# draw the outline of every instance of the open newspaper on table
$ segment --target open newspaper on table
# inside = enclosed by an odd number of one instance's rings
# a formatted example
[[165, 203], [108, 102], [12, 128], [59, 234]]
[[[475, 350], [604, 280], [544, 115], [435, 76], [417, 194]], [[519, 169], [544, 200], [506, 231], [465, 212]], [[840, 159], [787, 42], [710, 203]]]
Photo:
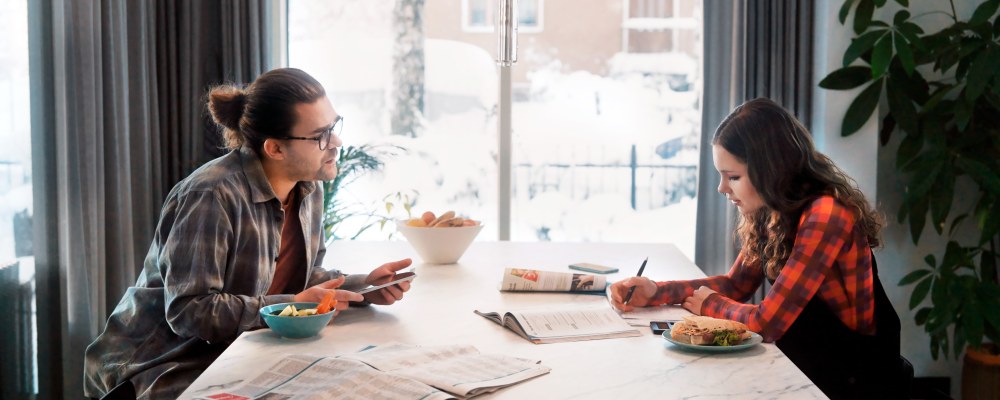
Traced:
[[640, 332], [625, 322], [617, 313], [607, 306], [581, 306], [573, 304], [494, 312], [487, 312], [476, 310], [474, 312], [512, 331], [536, 344], [616, 338], [640, 336]]
[[226, 400], [259, 399], [337, 399], [348, 398], [409, 399], [425, 399], [430, 400], [464, 398], [494, 391], [549, 372], [550, 368], [540, 365], [540, 361], [499, 355], [482, 354], [472, 346], [418, 346], [402, 344], [390, 344], [371, 348], [362, 352], [334, 357], [322, 357], [306, 355], [291, 355], [280, 360], [268, 370], [238, 386], [199, 395], [198, 399]]

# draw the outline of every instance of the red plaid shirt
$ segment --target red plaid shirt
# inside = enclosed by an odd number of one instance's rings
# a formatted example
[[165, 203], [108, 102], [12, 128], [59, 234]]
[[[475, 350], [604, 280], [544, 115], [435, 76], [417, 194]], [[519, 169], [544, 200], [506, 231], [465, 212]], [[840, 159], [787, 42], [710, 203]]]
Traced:
[[866, 236], [855, 228], [855, 215], [831, 196], [822, 196], [813, 201], [804, 211], [800, 219], [791, 254], [764, 300], [758, 305], [744, 303], [763, 282], [764, 276], [760, 263], [744, 265], [742, 252], [728, 274], [698, 280], [657, 282], [658, 291], [653, 304], [679, 304], [702, 285], [719, 292], [708, 297], [702, 304], [701, 315], [740, 321], [769, 341], [777, 340], [783, 335], [814, 296], [819, 296], [847, 327], [857, 332], [870, 335], [875, 333], [873, 280], [869, 247]]

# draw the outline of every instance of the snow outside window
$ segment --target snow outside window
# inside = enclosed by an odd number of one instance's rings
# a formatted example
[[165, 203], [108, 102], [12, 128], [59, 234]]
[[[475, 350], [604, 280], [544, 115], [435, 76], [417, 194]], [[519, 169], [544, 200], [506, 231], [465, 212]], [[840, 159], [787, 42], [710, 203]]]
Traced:
[[[416, 199], [413, 212], [453, 210], [487, 225], [476, 240], [496, 240], [498, 196], [509, 196], [511, 203], [511, 241], [672, 242], [693, 259], [700, 117], [701, 29], [693, 29], [673, 51], [623, 52], [623, 0], [583, 2], [550, 2], [546, 24], [554, 28], [519, 39], [518, 62], [512, 68], [513, 103], [511, 109], [499, 110], [495, 36], [469, 32], [454, 21], [478, 15], [491, 22], [495, 0], [464, 1], [426, 0], [421, 7], [418, 27], [402, 5], [421, 3], [414, 0], [375, 2], [364, 0], [291, 0], [289, 4], [289, 63], [314, 75], [324, 84], [336, 110], [346, 117], [345, 144], [393, 146], [382, 158], [384, 167], [353, 182], [338, 196], [362, 210], [395, 218], [407, 217], [398, 206], [386, 211], [385, 202], [402, 193]], [[497, 193], [497, 121], [500, 113], [512, 113], [512, 193]], [[363, 231], [359, 239], [384, 240], [396, 231], [390, 223]], [[400, 131], [400, 106], [417, 110], [412, 129]], [[364, 224], [358, 218], [342, 222], [345, 231], [357, 230]], [[700, 2], [687, 1], [693, 15], [700, 15]], [[475, 15], [476, 3], [488, 8]], [[523, 11], [529, 1], [519, 0]]]

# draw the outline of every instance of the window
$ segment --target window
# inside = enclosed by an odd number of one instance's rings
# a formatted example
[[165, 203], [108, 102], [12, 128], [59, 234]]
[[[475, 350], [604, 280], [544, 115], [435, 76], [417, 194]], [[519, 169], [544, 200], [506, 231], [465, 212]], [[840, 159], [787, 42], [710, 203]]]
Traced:
[[0, 42], [0, 142], [5, 143], [0, 148], [0, 293], [4, 293], [4, 301], [0, 302], [0, 311], [11, 324], [4, 327], [0, 336], [0, 354], [4, 355], [0, 362], [4, 375], [5, 393], [18, 394], [32, 399], [37, 391], [36, 352], [37, 346], [34, 316], [34, 260], [32, 246], [32, 186], [29, 85], [27, 10], [28, 1], [5, 1], [0, 3]]
[[[289, 65], [312, 73], [325, 84], [334, 106], [346, 119], [344, 139], [347, 144], [386, 143], [405, 149], [386, 157], [383, 170], [352, 182], [346, 198], [373, 209], [397, 192], [416, 194], [415, 212], [453, 210], [487, 224], [478, 240], [496, 240], [498, 198], [505, 195], [511, 205], [511, 241], [550, 241], [671, 242], [693, 259], [700, 116], [700, 22], [678, 48], [632, 53], [623, 48], [625, 0], [557, 3], [566, 9], [551, 9], [547, 23], [558, 28], [531, 34], [531, 40], [519, 40], [519, 60], [512, 69], [513, 104], [510, 109], [498, 109], [498, 74], [495, 60], [496, 38], [448, 22], [460, 19], [491, 24], [496, 0], [463, 0], [462, 7], [445, 0], [427, 0], [422, 7], [422, 32], [399, 33], [391, 2], [291, 0], [289, 4]], [[394, 62], [396, 37], [423, 35], [423, 97], [420, 133], [413, 135], [392, 135], [390, 103], [395, 96], [392, 82], [414, 78]], [[509, 112], [512, 119], [512, 192], [497, 194], [497, 117]], [[519, 1], [520, 11], [536, 13], [540, 26], [542, 2]], [[385, 239], [394, 229], [368, 229], [360, 239]], [[685, 1], [691, 15], [699, 14], [701, 2]]]
[[[462, 27], [465, 32], [493, 32], [498, 6], [498, 0], [462, 0]], [[524, 33], [534, 33], [542, 31], [543, 0], [517, 0], [518, 30]]]

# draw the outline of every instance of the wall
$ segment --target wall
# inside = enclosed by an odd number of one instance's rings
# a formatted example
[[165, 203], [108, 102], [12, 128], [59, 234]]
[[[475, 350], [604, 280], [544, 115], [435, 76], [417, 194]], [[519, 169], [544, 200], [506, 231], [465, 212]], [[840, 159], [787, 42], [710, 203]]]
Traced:
[[[878, 145], [878, 121], [874, 116], [858, 133], [846, 138], [840, 137], [841, 120], [851, 101], [862, 88], [849, 91], [826, 91], [817, 87], [814, 93], [813, 131], [817, 145], [851, 176], [855, 178], [866, 195], [886, 216], [888, 226], [883, 231], [884, 247], [876, 251], [881, 279], [888, 295], [901, 319], [902, 329], [902, 354], [913, 363], [916, 376], [945, 376], [951, 378], [952, 396], [958, 398], [961, 379], [961, 357], [932, 359], [929, 350], [929, 338], [921, 327], [916, 326], [908, 306], [913, 286], [900, 287], [896, 285], [903, 276], [921, 267], [926, 254], [935, 253], [939, 260], [947, 239], [938, 236], [928, 224], [917, 246], [912, 243], [908, 225], [896, 223], [895, 216], [902, 199], [904, 185], [895, 169], [895, 157], [900, 135], [895, 135], [894, 140], [884, 147]], [[840, 24], [837, 17], [842, 1], [817, 0], [816, 5], [816, 32], [826, 32], [817, 36], [815, 49], [816, 66], [814, 79], [816, 83], [828, 74], [842, 65], [842, 57], [853, 36], [853, 30]], [[948, 22], [947, 16], [940, 14], [929, 14], [914, 20], [928, 33], [937, 31]], [[931, 11], [951, 11], [947, 2], [910, 2], [912, 16]], [[960, 19], [968, 19], [978, 2], [970, 0], [955, 0], [954, 4]], [[877, 12], [876, 17], [889, 20], [899, 7], [890, 1], [889, 6]], [[884, 113], [885, 103], [878, 108]], [[959, 194], [964, 190], [959, 184]], [[961, 232], [961, 236], [972, 232]]]

